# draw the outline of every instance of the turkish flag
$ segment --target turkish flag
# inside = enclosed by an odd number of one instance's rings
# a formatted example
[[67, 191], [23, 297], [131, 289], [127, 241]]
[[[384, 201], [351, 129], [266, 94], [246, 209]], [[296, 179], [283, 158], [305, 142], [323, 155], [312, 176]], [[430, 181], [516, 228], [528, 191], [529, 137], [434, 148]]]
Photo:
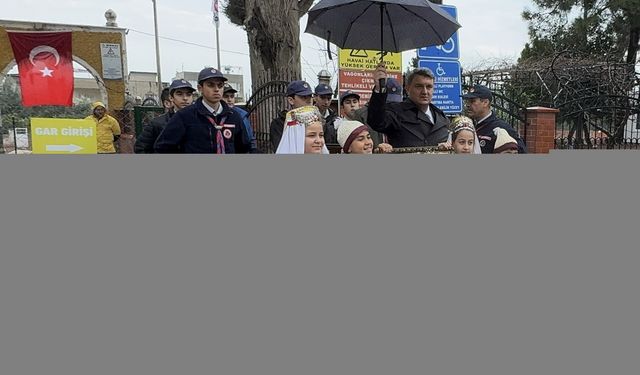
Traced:
[[72, 32], [7, 32], [10, 40], [19, 72], [22, 103], [25, 107], [44, 105], [72, 106], [74, 83], [72, 59]]

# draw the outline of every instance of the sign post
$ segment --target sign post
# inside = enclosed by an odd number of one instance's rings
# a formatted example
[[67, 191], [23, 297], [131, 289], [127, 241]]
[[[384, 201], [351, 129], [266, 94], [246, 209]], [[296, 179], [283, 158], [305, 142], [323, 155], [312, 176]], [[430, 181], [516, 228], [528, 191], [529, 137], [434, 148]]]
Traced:
[[31, 118], [32, 154], [97, 154], [97, 148], [96, 125], [92, 120], [76, 119], [44, 118]]
[[[460, 55], [459, 36], [457, 31], [445, 44], [438, 46], [433, 46], [417, 49], [418, 63], [419, 68], [428, 68], [434, 73], [435, 79], [435, 89], [432, 102], [445, 113], [450, 114], [457, 114], [462, 112], [462, 88], [461, 67], [459, 61]], [[441, 8], [457, 20], [457, 7], [449, 5], [440, 5]]]
[[458, 113], [462, 112], [461, 83], [460, 63], [456, 61], [420, 60], [419, 61], [419, 68], [428, 68], [434, 73], [435, 79], [435, 87], [432, 102], [435, 105], [445, 113]]
[[[372, 90], [375, 85], [373, 74], [380, 61], [380, 52], [372, 50], [339, 49], [339, 94], [349, 90], [353, 91], [359, 95], [362, 103], [366, 103], [370, 99]], [[387, 53], [383, 60], [387, 67], [388, 76], [395, 78], [398, 82], [402, 83], [402, 53]]]
[[[436, 59], [459, 60], [460, 56], [459, 39], [458, 31], [456, 31], [450, 39], [443, 45], [426, 47], [418, 49], [418, 59]], [[450, 5], [440, 5], [440, 7], [450, 15], [457, 20], [457, 7]]]
[[118, 80], [123, 78], [122, 57], [121, 55], [120, 44], [110, 43], [100, 43], [101, 49], [101, 58], [103, 68], [102, 70], [104, 79], [113, 79]]

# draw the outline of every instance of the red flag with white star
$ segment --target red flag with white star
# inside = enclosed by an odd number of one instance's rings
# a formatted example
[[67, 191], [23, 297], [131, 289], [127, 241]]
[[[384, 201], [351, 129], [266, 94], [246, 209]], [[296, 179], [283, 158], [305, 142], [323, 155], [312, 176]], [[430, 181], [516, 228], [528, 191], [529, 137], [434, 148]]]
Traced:
[[74, 83], [72, 57], [72, 32], [7, 32], [19, 70], [20, 84], [22, 103], [25, 107], [44, 105], [72, 106]]

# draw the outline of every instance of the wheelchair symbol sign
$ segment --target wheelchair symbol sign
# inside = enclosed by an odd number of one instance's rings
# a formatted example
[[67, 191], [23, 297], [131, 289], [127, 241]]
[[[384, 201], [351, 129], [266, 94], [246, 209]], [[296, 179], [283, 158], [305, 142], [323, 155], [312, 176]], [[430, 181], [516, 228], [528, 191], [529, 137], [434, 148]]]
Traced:
[[435, 77], [434, 82], [435, 85], [432, 99], [432, 103], [434, 104], [444, 112], [448, 114], [458, 114], [462, 112], [461, 83], [461, 78], [460, 63], [457, 61], [431, 60], [418, 60], [418, 68], [428, 68], [433, 72]]
[[[458, 31], [453, 36], [446, 41], [443, 45], [426, 47], [421, 48], [417, 50], [418, 59], [430, 59], [434, 58], [439, 59], [454, 60], [458, 60], [460, 56], [459, 42]], [[442, 9], [448, 13], [457, 20], [457, 9], [455, 6], [447, 5], [440, 5]]]
[[438, 46], [434, 47], [446, 54], [450, 54], [454, 52], [456, 46], [455, 41], [452, 36], [452, 38], [449, 38], [447, 42], [443, 45]]

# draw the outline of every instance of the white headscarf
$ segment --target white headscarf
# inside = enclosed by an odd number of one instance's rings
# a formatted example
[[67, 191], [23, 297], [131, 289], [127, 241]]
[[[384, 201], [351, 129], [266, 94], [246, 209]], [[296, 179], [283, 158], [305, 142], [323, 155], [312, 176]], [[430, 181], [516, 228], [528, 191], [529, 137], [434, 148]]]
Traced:
[[[304, 154], [305, 138], [306, 127], [315, 122], [321, 121], [322, 116], [316, 106], [304, 106], [288, 112], [285, 120], [283, 134], [275, 154]], [[323, 145], [322, 154], [329, 154], [326, 144]]]

